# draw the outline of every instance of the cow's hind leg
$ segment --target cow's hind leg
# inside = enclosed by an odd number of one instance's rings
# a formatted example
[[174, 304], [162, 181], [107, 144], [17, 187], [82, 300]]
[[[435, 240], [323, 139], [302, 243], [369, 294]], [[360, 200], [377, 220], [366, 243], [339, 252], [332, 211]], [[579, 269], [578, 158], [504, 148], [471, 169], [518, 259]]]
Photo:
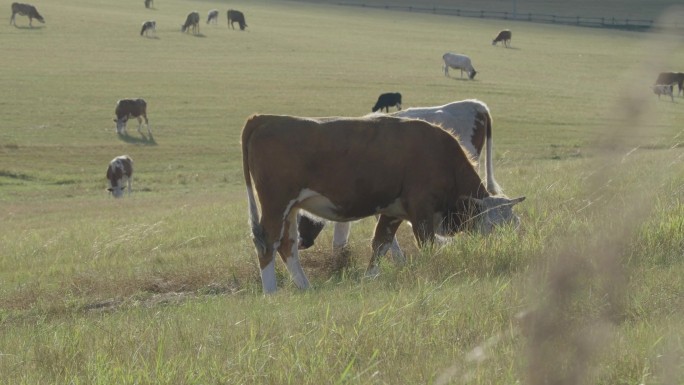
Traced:
[[371, 277], [377, 276], [379, 273], [379, 266], [380, 258], [385, 255], [390, 247], [397, 230], [402, 221], [401, 219], [384, 215], [380, 215], [379, 219], [376, 225], [374, 235], [372, 241], [372, 253], [369, 265], [366, 271], [366, 276]]
[[290, 210], [283, 223], [281, 242], [278, 248], [278, 251], [286, 265], [289, 272], [295, 284], [301, 289], [305, 289], [309, 288], [309, 282], [304, 272], [300, 262], [298, 254], [299, 244], [297, 225], [298, 210]]

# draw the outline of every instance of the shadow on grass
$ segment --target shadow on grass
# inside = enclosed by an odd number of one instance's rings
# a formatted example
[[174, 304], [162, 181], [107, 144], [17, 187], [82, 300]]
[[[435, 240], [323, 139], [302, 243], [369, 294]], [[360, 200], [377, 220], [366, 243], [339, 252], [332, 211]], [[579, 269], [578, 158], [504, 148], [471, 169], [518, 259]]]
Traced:
[[141, 137], [134, 136], [130, 136], [127, 134], [118, 134], [118, 138], [122, 141], [127, 143], [151, 146], [156, 146], [157, 144], [153, 136], [151, 134], [148, 139], [148, 137], [141, 133]]
[[46, 27], [44, 26], [33, 26], [25, 25], [19, 26], [15, 24], [15, 28], [25, 30], [34, 30], [39, 31], [37, 30], [41, 30]]

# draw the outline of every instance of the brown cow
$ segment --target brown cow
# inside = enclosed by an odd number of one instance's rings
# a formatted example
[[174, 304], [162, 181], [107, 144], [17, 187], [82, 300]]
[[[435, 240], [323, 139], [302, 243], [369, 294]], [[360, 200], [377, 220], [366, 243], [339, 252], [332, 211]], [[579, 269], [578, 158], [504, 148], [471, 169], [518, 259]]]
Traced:
[[[243, 166], [248, 198], [250, 222], [259, 261], [264, 292], [269, 293], [276, 291], [275, 252], [280, 253], [297, 287], [304, 289], [310, 286], [299, 261], [297, 219], [300, 209], [331, 221], [350, 221], [379, 214], [372, 245], [372, 255], [366, 275], [377, 275], [379, 260], [387, 251], [398, 227], [404, 219], [410, 222], [419, 247], [432, 243], [436, 234], [451, 235], [467, 226], [475, 226], [488, 233], [494, 226], [509, 220], [513, 216], [512, 205], [524, 200], [491, 195], [486, 189], [475, 168], [455, 137], [442, 129], [424, 121], [383, 116], [371, 116], [360, 118], [306, 118], [270, 115], [254, 115], [247, 120], [242, 133]], [[260, 203], [261, 215], [257, 206], [255, 191]]]
[[30, 17], [29, 18], [29, 26], [33, 27], [32, 26], [32, 20], [35, 19], [42, 23], [45, 23], [44, 18], [39, 14], [37, 10], [33, 5], [20, 3], [11, 3], [12, 16], [11, 14], [10, 25], [16, 25], [15, 18], [16, 14]]
[[509, 47], [509, 44], [512, 36], [512, 32], [511, 31], [506, 29], [499, 32], [497, 36], [492, 40], [492, 45], [495, 45], [499, 42], [503, 42], [502, 43], [505, 47]]
[[[492, 117], [486, 104], [478, 100], [471, 99], [430, 107], [415, 107], [392, 113], [391, 116], [424, 120], [441, 127], [459, 138], [461, 145], [473, 161], [478, 162], [483, 149], [486, 143], [486, 156], [484, 160], [486, 187], [491, 194], [501, 194], [502, 190], [494, 178], [493, 163]], [[300, 244], [300, 249], [305, 249], [312, 246], [316, 238], [324, 227], [325, 222], [302, 216], [299, 222]], [[336, 222], [333, 234], [333, 253], [337, 254], [347, 246], [351, 226], [351, 222]], [[392, 244], [391, 252], [395, 260], [403, 260], [403, 254], [395, 237]], [[511, 220], [516, 224], [520, 221], [515, 215]]]

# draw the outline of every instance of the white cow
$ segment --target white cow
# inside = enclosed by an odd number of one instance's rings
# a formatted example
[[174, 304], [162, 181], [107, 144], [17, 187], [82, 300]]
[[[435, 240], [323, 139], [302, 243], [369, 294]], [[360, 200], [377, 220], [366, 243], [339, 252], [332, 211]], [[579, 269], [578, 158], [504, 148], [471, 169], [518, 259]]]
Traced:
[[218, 20], [219, 10], [215, 9], [213, 9], [208, 12], [207, 20], [207, 24], [214, 23], [212, 24], [217, 24]]
[[462, 54], [458, 54], [446, 52], [443, 56], [444, 65], [443, 67], [445, 76], [449, 76], [449, 68], [460, 69], [461, 71], [461, 79], [463, 74], [463, 70], [467, 72], [469, 79], [473, 79], [477, 72], [472, 65], [471, 60], [468, 56]]
[[[486, 155], [484, 164], [486, 185], [486, 190], [492, 194], [501, 194], [502, 190], [494, 178], [493, 163], [492, 117], [486, 104], [478, 100], [463, 100], [440, 106], [411, 108], [392, 113], [390, 116], [423, 120], [441, 127], [459, 138], [461, 146], [473, 161], [478, 162], [483, 148], [486, 144]], [[315, 239], [323, 227], [323, 222], [316, 223], [308, 217], [303, 216], [300, 220], [299, 228], [300, 236], [300, 248], [307, 248], [313, 245]], [[351, 226], [351, 222], [336, 222], [334, 226], [333, 239], [333, 249], [334, 253], [345, 249], [347, 245]], [[400, 247], [395, 237], [392, 242], [391, 252], [395, 260], [401, 262], [404, 258]], [[513, 216], [512, 221], [517, 225], [519, 218]]]

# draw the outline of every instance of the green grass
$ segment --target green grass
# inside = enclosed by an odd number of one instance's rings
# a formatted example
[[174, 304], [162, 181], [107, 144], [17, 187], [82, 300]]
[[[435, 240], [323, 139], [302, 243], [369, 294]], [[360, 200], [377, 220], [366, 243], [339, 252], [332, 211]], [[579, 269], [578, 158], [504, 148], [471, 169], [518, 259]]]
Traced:
[[[490, 46], [491, 37], [503, 22], [297, 2], [159, 1], [152, 11], [137, 3], [74, 0], [36, 5], [48, 23], [29, 30], [26, 17], [17, 16], [18, 28], [7, 25], [0, 30], [4, 53], [0, 99], [3, 121], [0, 131], [0, 384], [114, 384], [308, 383], [312, 384], [483, 383], [673, 384], [682, 380], [684, 264], [682, 99], [659, 101], [649, 88], [660, 70], [683, 70], [684, 52], [677, 36], [506, 22], [514, 32], [513, 49]], [[384, 259], [378, 279], [364, 279], [374, 222], [368, 218], [353, 225], [350, 266], [341, 272], [331, 270], [330, 228], [301, 259], [314, 289], [300, 293], [278, 261], [278, 294], [264, 298], [247, 220], [239, 138], [244, 121], [252, 112], [310, 116], [361, 115], [369, 112], [380, 92], [401, 91], [405, 107], [435, 105], [473, 97], [488, 103], [494, 117], [495, 175], [508, 195], [528, 197], [516, 210], [523, 220], [520, 232], [505, 229], [489, 236], [459, 235], [449, 244], [418, 251], [408, 226], [400, 226], [399, 239], [411, 262], [403, 269]], [[117, 138], [112, 117], [117, 98], [145, 97], [155, 141], [142, 141], [131, 123], [128, 138]], [[126, 152], [136, 163], [133, 196], [114, 201], [104, 191], [107, 162]], [[440, 56], [448, 50], [469, 54], [478, 73], [475, 82], [443, 77]], [[198, 10], [203, 18], [212, 7], [222, 10], [219, 26], [201, 25], [201, 37], [180, 33], [180, 25], [189, 11]], [[225, 28], [225, 9], [242, 9], [250, 26], [244, 33]], [[625, 2], [624, 13], [640, 7], [645, 15], [657, 15], [665, 5], [633, 1]], [[139, 37], [140, 24], [149, 18], [158, 21], [157, 39]], [[583, 11], [612, 13], [612, 3], [577, 3], [577, 14]], [[549, 13], [562, 11], [556, 2], [547, 3]]]

